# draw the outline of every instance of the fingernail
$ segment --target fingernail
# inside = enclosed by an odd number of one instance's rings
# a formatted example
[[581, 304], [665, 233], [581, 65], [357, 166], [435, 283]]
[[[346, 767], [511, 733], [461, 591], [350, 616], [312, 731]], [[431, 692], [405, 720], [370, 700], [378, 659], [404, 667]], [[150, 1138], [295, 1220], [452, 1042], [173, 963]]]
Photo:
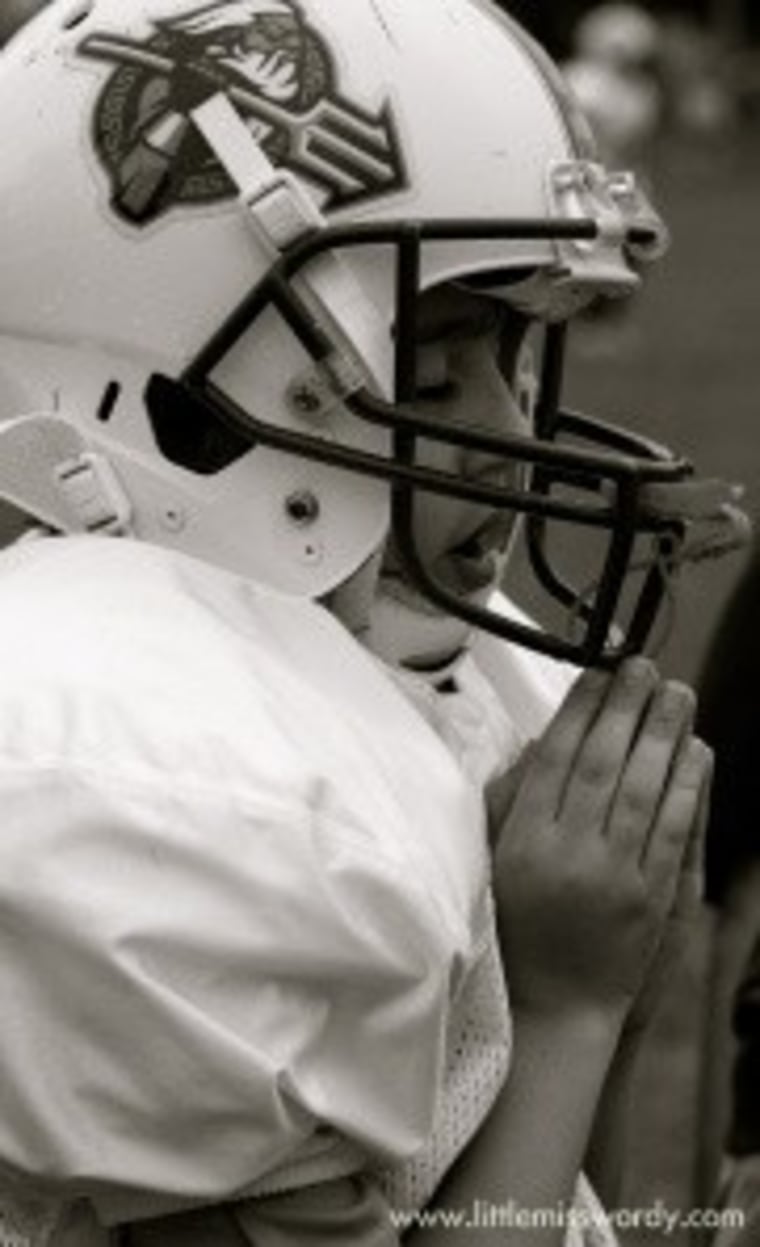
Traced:
[[691, 737], [686, 748], [684, 760], [690, 770], [702, 772], [702, 771], [713, 766], [713, 751], [698, 737]]
[[637, 687], [644, 682], [651, 682], [655, 676], [654, 664], [649, 660], [639, 656], [627, 659], [621, 666], [621, 674], [624, 681], [629, 687]]
[[598, 668], [589, 668], [583, 672], [581, 678], [585, 687], [593, 692], [604, 688], [608, 685], [610, 678], [610, 674], [605, 670]]
[[694, 712], [695, 700], [693, 692], [685, 685], [672, 681], [664, 684], [661, 688], [659, 694], [659, 709], [662, 716], [668, 720], [676, 720]]

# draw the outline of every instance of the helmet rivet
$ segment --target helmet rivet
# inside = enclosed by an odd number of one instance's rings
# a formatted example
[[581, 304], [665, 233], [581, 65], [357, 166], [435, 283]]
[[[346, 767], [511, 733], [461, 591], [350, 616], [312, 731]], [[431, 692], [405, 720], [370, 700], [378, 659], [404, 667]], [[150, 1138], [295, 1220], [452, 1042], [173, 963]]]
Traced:
[[293, 407], [300, 413], [307, 415], [314, 415], [320, 412], [323, 406], [323, 400], [319, 391], [314, 387], [306, 383], [301, 383], [292, 388], [290, 395], [290, 400]]
[[162, 509], [160, 518], [164, 528], [170, 532], [177, 533], [184, 529], [186, 522], [186, 516], [184, 511], [181, 507], [174, 505], [169, 505]]
[[285, 502], [285, 510], [288, 517], [292, 522], [300, 527], [311, 525], [319, 518], [320, 510], [319, 499], [309, 490], [300, 490], [288, 496]]
[[323, 556], [323, 549], [321, 543], [317, 542], [309, 542], [303, 548], [301, 552], [301, 558], [303, 563], [313, 566], [321, 563]]

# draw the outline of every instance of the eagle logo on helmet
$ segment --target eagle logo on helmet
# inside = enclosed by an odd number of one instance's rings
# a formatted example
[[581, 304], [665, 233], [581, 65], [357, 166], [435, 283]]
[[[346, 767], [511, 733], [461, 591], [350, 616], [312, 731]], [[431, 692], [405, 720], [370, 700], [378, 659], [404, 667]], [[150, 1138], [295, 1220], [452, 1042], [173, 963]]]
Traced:
[[93, 122], [93, 144], [110, 177], [112, 209], [132, 225], [145, 226], [177, 205], [210, 204], [236, 195], [236, 188], [192, 122], [191, 111], [217, 92], [225, 92], [271, 161], [306, 179], [317, 191], [325, 212], [400, 190], [408, 183], [391, 107], [387, 101], [374, 113], [339, 93], [335, 62], [326, 40], [305, 22], [296, 0], [220, 0], [153, 23], [154, 33], [142, 41], [105, 31], [90, 34], [78, 47], [79, 54], [115, 65], [98, 99]]

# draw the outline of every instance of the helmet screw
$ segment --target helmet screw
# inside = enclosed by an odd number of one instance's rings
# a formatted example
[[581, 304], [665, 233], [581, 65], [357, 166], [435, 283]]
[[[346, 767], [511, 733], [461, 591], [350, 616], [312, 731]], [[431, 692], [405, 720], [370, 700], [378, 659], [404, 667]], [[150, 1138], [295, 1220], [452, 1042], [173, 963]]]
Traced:
[[320, 513], [319, 499], [310, 491], [306, 490], [299, 490], [288, 496], [285, 502], [285, 510], [288, 517], [293, 523], [300, 527], [304, 527], [315, 523]]
[[180, 506], [174, 505], [167, 505], [162, 509], [161, 516], [161, 520], [164, 527], [167, 531], [175, 533], [181, 532], [184, 528], [186, 523], [186, 516], [184, 511]]
[[300, 413], [307, 415], [314, 415], [320, 412], [323, 406], [322, 396], [317, 389], [306, 383], [297, 384], [291, 391], [290, 398], [293, 407]]

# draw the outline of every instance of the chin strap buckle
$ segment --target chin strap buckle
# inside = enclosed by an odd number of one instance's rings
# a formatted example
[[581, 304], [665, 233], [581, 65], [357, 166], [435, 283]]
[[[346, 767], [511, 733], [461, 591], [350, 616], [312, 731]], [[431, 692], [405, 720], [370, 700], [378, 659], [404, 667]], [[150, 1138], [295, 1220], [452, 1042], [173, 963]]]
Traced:
[[325, 218], [307, 193], [289, 171], [275, 166], [255, 138], [226, 94], [220, 92], [207, 100], [193, 111], [193, 121], [215, 155], [239, 190], [241, 200], [248, 212], [248, 220], [258, 238], [272, 258], [279, 256], [287, 247], [308, 233], [325, 227]]
[[77, 516], [85, 532], [120, 536], [130, 533], [132, 517], [131, 504], [108, 460], [98, 453], [86, 452], [74, 458], [61, 462], [55, 467], [54, 476], [70, 510]]
[[292, 176], [286, 172], [280, 172], [257, 192], [249, 194], [246, 201], [250, 214], [250, 223], [262, 241], [275, 255], [279, 255], [291, 244], [314, 230], [324, 227], [324, 219]]

